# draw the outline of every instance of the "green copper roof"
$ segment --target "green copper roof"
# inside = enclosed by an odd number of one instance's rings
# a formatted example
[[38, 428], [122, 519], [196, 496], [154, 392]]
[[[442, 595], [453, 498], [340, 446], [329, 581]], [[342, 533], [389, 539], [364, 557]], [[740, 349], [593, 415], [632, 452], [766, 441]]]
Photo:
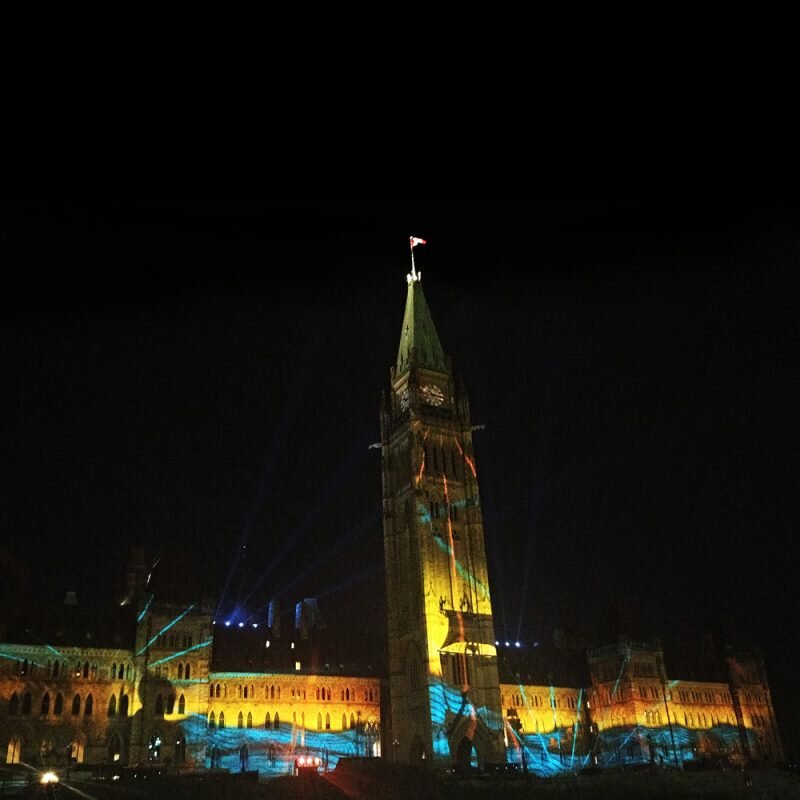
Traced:
[[415, 366], [436, 371], [447, 372], [446, 360], [419, 279], [409, 280], [407, 298], [397, 359], [397, 374], [399, 375], [408, 370], [412, 360]]

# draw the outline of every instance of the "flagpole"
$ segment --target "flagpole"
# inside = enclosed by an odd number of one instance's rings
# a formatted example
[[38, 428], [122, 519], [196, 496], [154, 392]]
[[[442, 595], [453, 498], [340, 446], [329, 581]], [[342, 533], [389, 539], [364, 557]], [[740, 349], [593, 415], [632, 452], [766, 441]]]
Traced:
[[412, 269], [411, 271], [412, 279], [416, 281], [416, 275], [414, 257], [414, 244], [413, 237], [409, 237], [411, 256]]

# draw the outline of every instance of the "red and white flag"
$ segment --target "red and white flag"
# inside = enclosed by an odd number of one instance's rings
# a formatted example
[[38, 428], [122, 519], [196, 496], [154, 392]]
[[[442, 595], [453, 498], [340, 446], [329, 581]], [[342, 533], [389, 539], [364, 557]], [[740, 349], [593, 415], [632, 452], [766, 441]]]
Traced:
[[427, 244], [426, 240], [414, 236], [410, 236], [410, 245], [412, 249], [417, 245], [423, 245]]

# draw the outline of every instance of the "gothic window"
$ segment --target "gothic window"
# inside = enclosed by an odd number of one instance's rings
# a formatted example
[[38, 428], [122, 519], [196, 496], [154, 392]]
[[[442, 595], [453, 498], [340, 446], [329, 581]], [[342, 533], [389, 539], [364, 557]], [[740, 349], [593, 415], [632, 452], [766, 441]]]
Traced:
[[187, 680], [191, 679], [190, 678], [190, 665], [188, 662], [185, 666], [184, 678]]
[[277, 711], [274, 716], [273, 725], [274, 730], [278, 730], [280, 725], [279, 713]]
[[255, 689], [253, 685], [250, 685], [250, 696], [251, 698], [255, 698]]
[[179, 662], [178, 669], [178, 679], [181, 680], [183, 679], [183, 664]]
[[271, 726], [271, 721], [270, 714], [267, 710], [265, 717], [265, 720], [264, 725], [265, 729], [269, 729]]
[[185, 697], [182, 693], [179, 698], [178, 705], [178, 714], [182, 715], [185, 714]]
[[218, 722], [218, 727], [221, 729], [225, 728], [225, 723], [224, 712], [221, 711], [219, 715]]
[[350, 699], [350, 690], [351, 689], [347, 688], [345, 690], [345, 697], [346, 701], [349, 701]]
[[215, 691], [215, 696], [216, 698], [220, 698], [221, 688], [220, 684], [216, 684]]
[[342, 714], [342, 730], [346, 730], [348, 726], [347, 725], [347, 718], [346, 714]]
[[117, 666], [115, 661], [114, 663], [112, 663], [111, 671], [110, 675], [112, 680], [116, 678], [116, 674]]
[[56, 661], [53, 664], [53, 668], [52, 673], [53, 677], [58, 677], [59, 673], [59, 663], [60, 662]]
[[355, 719], [354, 714], [351, 713], [350, 718], [350, 727], [351, 729], [355, 728]]
[[128, 714], [129, 702], [129, 698], [127, 694], [122, 694], [120, 698], [119, 709], [119, 713], [121, 717], [126, 717]]
[[212, 710], [209, 716], [208, 721], [208, 727], [210, 728], [214, 728], [216, 724], [215, 715], [214, 711]]
[[321, 713], [318, 713], [317, 722], [317, 730], [322, 730], [322, 717]]
[[163, 696], [159, 693], [156, 698], [155, 703], [155, 715], [158, 717], [163, 717], [164, 713], [164, 705]]
[[10, 716], [14, 716], [18, 715], [19, 711], [19, 700], [18, 696], [15, 691], [10, 698], [9, 703], [8, 712]]
[[174, 712], [175, 696], [174, 694], [169, 694], [166, 699], [166, 707], [165, 709], [167, 714], [171, 714]]
[[61, 693], [58, 693], [55, 699], [53, 712], [55, 716], [61, 716], [63, 709], [63, 698]]
[[123, 679], [124, 676], [129, 680], [131, 680], [132, 674], [132, 665], [128, 664], [126, 668], [126, 676], [123, 675], [123, 665], [120, 665], [119, 679]]
[[251, 728], [253, 727], [253, 723], [252, 714], [253, 713], [249, 712], [248, 713], [246, 721], [247, 728]]
[[91, 693], [87, 697], [84, 706], [84, 716], [92, 716], [93, 710], [93, 697]]
[[113, 717], [116, 715], [117, 703], [116, 697], [113, 693], [109, 699], [108, 710], [108, 717]]
[[326, 712], [325, 724], [325, 728], [326, 730], [330, 730], [331, 729], [331, 725], [330, 714]]
[[83, 673], [83, 678], [88, 678], [89, 676], [89, 663], [90, 662], [86, 661], [83, 666], [82, 675]]
[[243, 713], [240, 711], [238, 714], [237, 723], [237, 727], [241, 729], [242, 728], [244, 727], [244, 722]]
[[40, 712], [42, 716], [46, 716], [49, 712], [50, 702], [50, 695], [46, 691], [42, 698]]
[[281, 689], [279, 685], [276, 689], [276, 699], [280, 699], [281, 695]]
[[75, 716], [79, 715], [80, 711], [80, 698], [79, 694], [75, 694], [72, 703], [72, 715]]

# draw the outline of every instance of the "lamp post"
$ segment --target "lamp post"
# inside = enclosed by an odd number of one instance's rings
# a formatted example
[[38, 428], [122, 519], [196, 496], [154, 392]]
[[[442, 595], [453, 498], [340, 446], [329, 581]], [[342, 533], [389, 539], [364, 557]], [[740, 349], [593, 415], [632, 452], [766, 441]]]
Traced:
[[665, 685], [665, 682], [662, 677], [661, 685], [663, 700], [664, 702], [667, 720], [670, 733], [674, 759], [676, 767], [680, 768], [677, 753], [673, 728], [669, 708]]

